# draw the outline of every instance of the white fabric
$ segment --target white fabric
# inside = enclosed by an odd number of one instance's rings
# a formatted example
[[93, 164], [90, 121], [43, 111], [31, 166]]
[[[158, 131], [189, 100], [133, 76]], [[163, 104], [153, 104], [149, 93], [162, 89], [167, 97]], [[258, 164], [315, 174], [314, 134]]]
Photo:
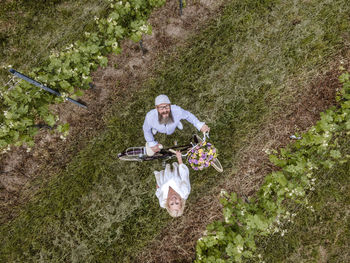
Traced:
[[156, 97], [155, 102], [155, 106], [157, 106], [161, 104], [171, 104], [170, 100], [169, 100], [168, 96], [164, 95], [160, 95]]
[[168, 135], [172, 134], [178, 126], [182, 128], [181, 120], [184, 119], [194, 125], [197, 129], [199, 131], [205, 123], [199, 121], [191, 112], [187, 111], [176, 105], [171, 105], [171, 110], [174, 120], [174, 122], [170, 124], [160, 124], [158, 120], [158, 112], [155, 108], [147, 113], [143, 126], [144, 136], [146, 141], [151, 148], [159, 143], [155, 139], [152, 133], [152, 129], [156, 130], [160, 133], [165, 133]]
[[187, 199], [190, 193], [191, 189], [189, 175], [189, 171], [188, 167], [184, 164], [179, 165], [176, 161], [172, 164], [173, 168], [172, 170], [170, 164], [167, 164], [165, 170], [159, 171], [154, 172], [156, 179], [157, 185], [158, 187], [155, 194], [159, 200], [159, 203], [162, 208], [165, 208], [166, 200], [168, 196], [169, 187], [172, 187], [183, 199]]

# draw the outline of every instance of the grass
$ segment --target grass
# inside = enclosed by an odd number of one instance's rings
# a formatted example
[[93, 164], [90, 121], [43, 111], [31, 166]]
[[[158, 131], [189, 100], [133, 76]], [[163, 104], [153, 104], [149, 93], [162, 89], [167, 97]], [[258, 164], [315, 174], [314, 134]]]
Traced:
[[[91, 0], [70, 1], [64, 0], [36, 0], [24, 1], [26, 0], [14, 1], [6, 0], [1, 4], [0, 17], [0, 56], [1, 66], [6, 66], [11, 65], [16, 69], [25, 73], [30, 72], [32, 68], [41, 65], [49, 55], [51, 50], [55, 49], [60, 50], [69, 44], [81, 38], [83, 32], [93, 30], [94, 24], [94, 16], [103, 16], [109, 6], [108, 1], [104, 0], [95, 1]], [[4, 85], [9, 80], [7, 70], [0, 69], [0, 85]]]
[[[282, 110], [279, 103], [289, 101], [292, 91], [288, 83], [293, 79], [300, 79], [301, 88], [308, 83], [317, 70], [343, 47], [348, 38], [350, 8], [344, 0], [330, 2], [317, 0], [303, 1], [244, 0], [240, 1], [229, 1], [219, 16], [209, 23], [182, 48], [159, 59], [158, 67], [151, 78], [138, 89], [131, 87], [132, 93], [120, 95], [120, 100], [113, 106], [114, 110], [106, 119], [106, 129], [75, 157], [65, 170], [53, 176], [51, 182], [41, 190], [16, 219], [0, 227], [1, 240], [0, 262], [128, 262], [172, 220], [159, 206], [154, 194], [155, 188], [154, 169], [161, 169], [161, 163], [128, 163], [116, 161], [115, 155], [128, 146], [143, 145], [142, 128], [143, 119], [147, 111], [153, 107], [154, 97], [162, 92], [168, 94], [174, 104], [179, 105], [195, 114], [201, 120], [205, 120], [211, 128], [211, 140], [219, 150], [219, 157], [226, 172], [220, 175], [213, 169], [191, 173], [192, 191], [188, 202], [193, 202], [219, 182], [222, 178], [232, 176], [236, 165], [239, 161], [239, 151], [249, 143], [251, 137], [259, 133], [259, 128], [275, 113]], [[180, 143], [186, 141], [195, 129], [186, 123], [184, 130], [167, 137], [158, 134], [158, 140], [169, 146], [175, 139]]]
[[[288, 232], [282, 237], [279, 233], [267, 238], [261, 238], [258, 247], [258, 253], [262, 254], [262, 259], [266, 262], [349, 262], [350, 258], [349, 248], [350, 244], [349, 238], [350, 232], [350, 212], [349, 208], [350, 188], [349, 180], [350, 162], [337, 166], [330, 170], [318, 170], [315, 190], [308, 194], [309, 205], [312, 209], [294, 205], [290, 205], [290, 211], [294, 211], [297, 215], [292, 222], [286, 222], [283, 227]], [[342, 157], [350, 154], [348, 146], [350, 141], [349, 135], [344, 135], [339, 142], [343, 145], [342, 150]]]

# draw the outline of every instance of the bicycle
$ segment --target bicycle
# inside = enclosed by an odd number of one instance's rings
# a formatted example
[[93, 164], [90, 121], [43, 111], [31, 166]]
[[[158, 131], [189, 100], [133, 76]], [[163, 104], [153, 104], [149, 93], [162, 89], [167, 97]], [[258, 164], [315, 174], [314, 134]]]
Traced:
[[[209, 135], [205, 133], [203, 139], [198, 136], [199, 135], [194, 134], [191, 139], [189, 144], [185, 145], [181, 145], [179, 146], [175, 145], [174, 147], [164, 148], [152, 156], [148, 156], [146, 153], [146, 149], [144, 146], [138, 147], [130, 147], [118, 154], [118, 159], [125, 161], [136, 161], [141, 162], [143, 161], [162, 160], [165, 162], [176, 157], [176, 150], [180, 151], [183, 157], [187, 156], [191, 150], [201, 143], [205, 142]], [[222, 166], [217, 157], [210, 164], [219, 172], [223, 172]]]

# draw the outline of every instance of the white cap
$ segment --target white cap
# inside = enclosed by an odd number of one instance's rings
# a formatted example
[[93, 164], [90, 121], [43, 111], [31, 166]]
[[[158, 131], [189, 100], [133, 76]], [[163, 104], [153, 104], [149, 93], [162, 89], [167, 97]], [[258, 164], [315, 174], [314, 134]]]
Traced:
[[162, 95], [157, 96], [155, 99], [155, 106], [157, 106], [161, 104], [171, 104], [170, 100], [169, 100], [168, 96], [162, 94]]

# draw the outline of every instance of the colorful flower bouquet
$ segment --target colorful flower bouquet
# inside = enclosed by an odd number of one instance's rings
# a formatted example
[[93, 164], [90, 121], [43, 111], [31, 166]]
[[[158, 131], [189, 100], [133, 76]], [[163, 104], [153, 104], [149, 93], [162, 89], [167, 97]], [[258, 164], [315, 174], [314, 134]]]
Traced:
[[213, 161], [214, 161], [217, 156], [217, 151], [215, 147], [211, 144], [206, 142], [202, 142], [190, 150], [188, 154], [187, 159], [190, 164], [191, 167], [195, 170], [201, 170], [206, 167], [209, 167]]

